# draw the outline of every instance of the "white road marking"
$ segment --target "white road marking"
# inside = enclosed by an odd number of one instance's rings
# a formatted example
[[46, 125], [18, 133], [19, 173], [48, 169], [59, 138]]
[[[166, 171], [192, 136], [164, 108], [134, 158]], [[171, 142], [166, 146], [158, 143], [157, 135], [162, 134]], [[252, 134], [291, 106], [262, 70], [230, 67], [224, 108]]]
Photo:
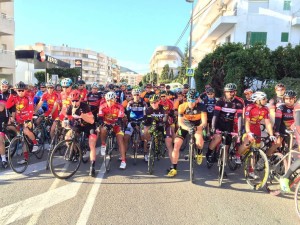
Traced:
[[7, 206], [0, 209], [0, 224], [8, 224], [20, 220], [33, 214], [55, 205], [72, 198], [76, 196], [79, 189], [84, 179], [81, 179], [80, 181], [72, 183], [56, 189], [47, 192], [27, 199]]
[[105, 173], [105, 165], [103, 162], [99, 172], [98, 173], [97, 177], [96, 177], [92, 187], [87, 198], [85, 202], [85, 204], [82, 210], [79, 218], [77, 222], [77, 225], [86, 225], [87, 223], [91, 212], [95, 201], [96, 199], [97, 193], [101, 184], [103, 177]]

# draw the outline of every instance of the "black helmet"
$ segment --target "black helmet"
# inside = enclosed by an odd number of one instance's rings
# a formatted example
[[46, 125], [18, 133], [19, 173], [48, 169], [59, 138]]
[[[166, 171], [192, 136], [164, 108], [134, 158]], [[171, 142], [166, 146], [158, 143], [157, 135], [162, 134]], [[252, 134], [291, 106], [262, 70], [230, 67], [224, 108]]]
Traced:
[[206, 93], [215, 93], [215, 90], [214, 89], [210, 87], [211, 88], [207, 88], [206, 91]]
[[160, 100], [160, 96], [155, 94], [153, 95], [152, 95], [150, 99], [150, 103], [155, 102]]
[[236, 91], [237, 89], [237, 85], [233, 83], [229, 83], [225, 85], [224, 90], [225, 91]]
[[84, 85], [85, 83], [85, 81], [83, 80], [78, 80], [77, 83], [79, 85]]
[[162, 95], [166, 95], [166, 91], [160, 91], [160, 97]]
[[198, 98], [199, 97], [199, 93], [194, 89], [190, 89], [187, 94], [187, 100], [194, 100]]
[[108, 87], [110, 89], [114, 89], [114, 84], [109, 84]]
[[40, 87], [46, 87], [46, 83], [45, 82], [41, 82], [40, 85]]
[[184, 90], [185, 89], [189, 89], [189, 83], [188, 85], [187, 83], [183, 85]]
[[284, 84], [283, 83], [279, 83], [275, 85], [275, 90], [279, 89], [277, 88], [281, 88], [285, 89], [286, 88]]
[[297, 96], [297, 93], [295, 91], [291, 90], [286, 90], [284, 94], [284, 97], [288, 97], [293, 98]]
[[18, 89], [25, 89], [26, 88], [26, 84], [24, 82], [20, 81], [20, 82], [15, 84], [15, 88]]

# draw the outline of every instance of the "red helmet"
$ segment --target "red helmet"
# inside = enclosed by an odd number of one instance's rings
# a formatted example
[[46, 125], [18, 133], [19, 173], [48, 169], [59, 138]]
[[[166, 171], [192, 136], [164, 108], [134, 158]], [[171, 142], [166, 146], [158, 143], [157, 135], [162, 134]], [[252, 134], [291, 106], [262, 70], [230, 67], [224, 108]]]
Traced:
[[77, 90], [73, 90], [70, 94], [71, 101], [76, 100], [80, 100], [81, 96], [80, 98], [80, 92]]

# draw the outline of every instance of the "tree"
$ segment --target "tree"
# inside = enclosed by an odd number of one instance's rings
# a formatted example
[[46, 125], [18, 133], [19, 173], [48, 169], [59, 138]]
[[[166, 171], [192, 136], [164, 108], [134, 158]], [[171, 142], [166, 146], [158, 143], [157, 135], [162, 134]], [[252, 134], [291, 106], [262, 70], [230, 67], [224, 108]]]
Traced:
[[187, 82], [186, 71], [186, 70], [188, 67], [188, 52], [189, 46], [187, 42], [186, 45], [184, 53], [184, 57], [182, 58], [181, 59], [181, 66], [177, 69], [179, 69], [178, 75], [175, 80], [177, 82], [182, 83], [182, 84]]
[[38, 83], [45, 82], [46, 82], [45, 78], [46, 74], [44, 71], [37, 71], [39, 72], [35, 72], [34, 75], [35, 77], [38, 81]]
[[172, 81], [174, 80], [174, 72], [172, 68], [170, 71], [169, 78], [169, 80]]
[[141, 80], [138, 85], [139, 87], [143, 87], [143, 82]]
[[81, 72], [79, 68], [50, 68], [45, 70], [47, 71], [46, 72], [50, 74], [50, 75], [55, 74], [57, 74], [59, 78], [70, 78], [75, 82], [81, 74]]
[[169, 78], [170, 69], [168, 64], [166, 64], [163, 68], [159, 81], [162, 82], [164, 82], [170, 79]]

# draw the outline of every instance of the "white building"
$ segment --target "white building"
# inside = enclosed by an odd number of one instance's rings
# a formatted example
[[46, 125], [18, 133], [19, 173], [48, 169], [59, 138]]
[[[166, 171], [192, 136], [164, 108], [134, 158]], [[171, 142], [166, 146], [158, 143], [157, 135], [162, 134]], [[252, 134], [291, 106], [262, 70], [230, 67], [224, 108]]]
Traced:
[[178, 47], [174, 46], [158, 46], [155, 50], [151, 58], [150, 63], [150, 71], [152, 72], [156, 72], [160, 76], [164, 66], [168, 64], [171, 70], [172, 68], [175, 78], [178, 74], [178, 69], [181, 65], [181, 60], [183, 57], [183, 55], [181, 51]]
[[71, 68], [75, 67], [75, 60], [82, 60], [82, 78], [87, 84], [91, 84], [94, 82], [98, 82], [102, 84], [105, 84], [113, 81], [114, 69], [117, 65], [117, 60], [107, 56], [106, 54], [90, 50], [75, 48], [67, 46], [69, 45], [55, 46], [47, 45], [43, 43], [36, 43], [35, 45], [29, 46], [20, 46], [16, 47], [16, 50], [30, 50], [43, 51], [47, 54], [52, 56], [65, 62], [71, 64]]
[[139, 84], [142, 80], [143, 75], [141, 74], [137, 74], [133, 72], [122, 72], [124, 73], [120, 73], [120, 81], [125, 80], [126, 83], [132, 86], [138, 86]]
[[239, 42], [247, 45], [251, 45], [257, 42], [265, 43], [272, 51], [279, 46], [285, 46], [289, 43], [295, 45], [300, 43], [300, 0], [203, 0], [199, 0], [196, 5], [193, 12], [194, 20], [192, 37], [193, 45], [192, 49], [193, 63], [193, 67], [196, 67], [198, 63], [206, 54], [211, 52], [220, 44], [228, 42]]
[[0, 79], [4, 78], [8, 80], [9, 82], [13, 83], [15, 80], [14, 76], [15, 70], [15, 63], [14, 40], [15, 31], [14, 12], [14, 4], [13, 0], [0, 0]]

